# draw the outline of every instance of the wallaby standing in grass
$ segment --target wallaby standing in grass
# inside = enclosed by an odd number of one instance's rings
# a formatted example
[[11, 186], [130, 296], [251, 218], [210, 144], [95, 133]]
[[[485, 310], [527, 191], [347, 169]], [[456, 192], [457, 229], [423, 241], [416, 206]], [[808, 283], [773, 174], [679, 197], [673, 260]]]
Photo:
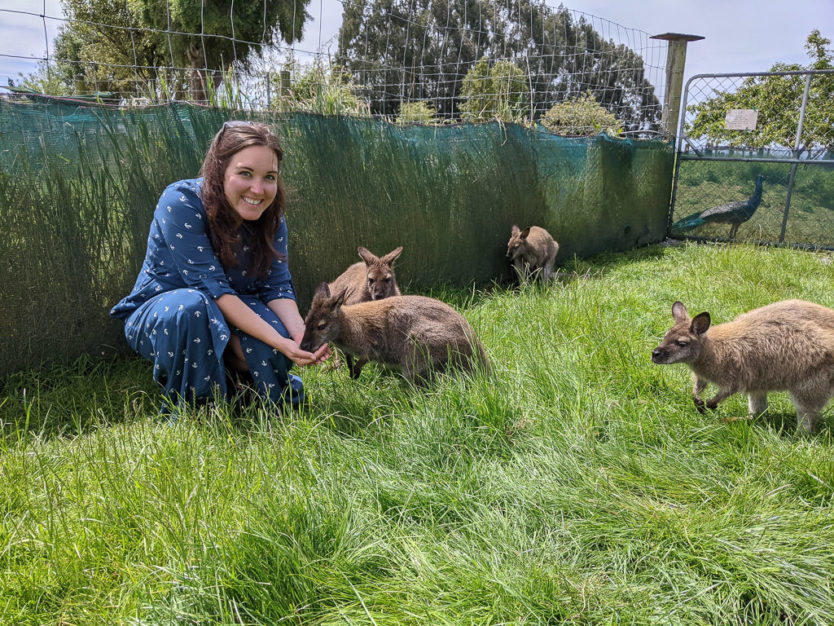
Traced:
[[[380, 258], [361, 246], [356, 250], [363, 261], [350, 266], [333, 281], [329, 283], [330, 292], [336, 294], [345, 293], [344, 304], [349, 305], [367, 301], [374, 301], [401, 294], [396, 281], [393, 265], [403, 250], [402, 245]], [[351, 378], [357, 378], [365, 362], [354, 363], [352, 356], [346, 353], [346, 359]], [[334, 355], [334, 368], [339, 366], [338, 356]]]
[[[676, 301], [671, 308], [675, 323], [652, 354], [652, 361], [657, 364], [687, 363], [694, 375], [693, 399], [698, 410], [713, 409], [725, 398], [738, 392], [748, 393], [749, 413], [756, 414], [766, 411], [768, 391], [788, 390], [797, 412], [797, 426], [809, 432], [813, 430], [820, 413], [834, 392], [834, 310], [812, 303], [799, 300], [789, 300], [774, 303], [740, 315], [733, 321], [710, 327], [710, 315], [704, 312], [691, 319], [682, 303]], [[718, 386], [717, 394], [705, 403], [700, 395], [710, 381]]]
[[517, 225], [513, 225], [506, 255], [518, 271], [535, 271], [540, 269], [544, 280], [548, 281], [552, 279], [555, 273], [554, 266], [559, 246], [547, 230], [537, 226], [530, 226], [521, 231]]
[[434, 372], [442, 371], [450, 363], [467, 370], [481, 368], [488, 371], [490, 366], [487, 356], [474, 331], [463, 316], [450, 306], [436, 299], [420, 296], [398, 296], [350, 305], [344, 305], [345, 293], [332, 294], [327, 283], [322, 283], [317, 289], [305, 321], [305, 332], [301, 342], [301, 349], [313, 351], [327, 342], [332, 342], [340, 349], [364, 362], [374, 360], [400, 369], [411, 382], [428, 380]]

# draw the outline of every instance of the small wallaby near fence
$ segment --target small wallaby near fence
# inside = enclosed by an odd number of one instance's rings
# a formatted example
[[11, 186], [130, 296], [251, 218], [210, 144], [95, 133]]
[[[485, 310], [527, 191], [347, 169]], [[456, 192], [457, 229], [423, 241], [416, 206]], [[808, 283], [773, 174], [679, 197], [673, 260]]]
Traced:
[[700, 75], [692, 77], [686, 85], [679, 136], [678, 164], [669, 222], [671, 236], [701, 240], [736, 240], [826, 248], [834, 248], [834, 124], [834, 70], [806, 70], [759, 73]]
[[161, 191], [172, 181], [196, 175], [211, 137], [228, 117], [251, 115], [271, 125], [281, 138], [285, 154], [282, 172], [288, 196], [289, 260], [303, 313], [317, 284], [333, 279], [356, 260], [357, 245], [376, 250], [405, 249], [397, 264], [397, 278], [404, 292], [442, 284], [484, 284], [513, 276], [505, 256], [507, 236], [513, 224], [542, 225], [560, 241], [560, 260], [607, 250], [622, 250], [663, 239], [674, 155], [671, 144], [658, 140], [629, 140], [602, 136], [566, 139], [537, 128], [497, 123], [407, 127], [375, 119], [298, 114], [243, 114], [184, 104], [124, 109], [40, 99], [15, 104], [0, 98], [0, 278], [4, 287], [4, 313], [0, 318], [0, 371], [1, 375], [46, 361], [127, 349], [120, 324], [108, 317], [108, 309], [130, 291], [142, 261], [152, 214]]

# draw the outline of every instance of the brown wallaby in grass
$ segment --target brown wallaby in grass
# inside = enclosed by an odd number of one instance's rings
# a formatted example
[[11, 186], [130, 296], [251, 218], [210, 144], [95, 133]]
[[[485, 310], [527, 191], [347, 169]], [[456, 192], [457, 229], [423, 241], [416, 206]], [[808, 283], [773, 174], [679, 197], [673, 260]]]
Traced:
[[[687, 363], [694, 375], [693, 399], [698, 410], [713, 409], [724, 399], [738, 392], [747, 393], [750, 414], [762, 413], [767, 407], [767, 392], [787, 390], [797, 411], [797, 426], [809, 432], [813, 430], [821, 411], [834, 392], [834, 310], [812, 303], [799, 300], [789, 300], [771, 304], [740, 315], [733, 321], [710, 327], [710, 315], [704, 312], [691, 319], [681, 301], [672, 305], [674, 324], [661, 343], [652, 353], [652, 361], [657, 364]], [[710, 381], [718, 386], [717, 394], [705, 403], [700, 395]]]
[[[397, 284], [393, 266], [394, 262], [401, 254], [404, 247], [400, 246], [380, 258], [361, 246], [356, 250], [363, 260], [350, 266], [333, 281], [329, 283], [330, 292], [336, 294], [345, 293], [344, 304], [349, 305], [367, 301], [379, 300], [388, 297], [401, 295]], [[351, 355], [346, 355], [346, 361], [352, 378], [357, 378], [364, 365], [364, 361], [355, 364]], [[334, 355], [333, 367], [338, 367], [340, 363], [337, 355]]]
[[536, 226], [531, 226], [521, 230], [517, 225], [513, 225], [506, 255], [511, 261], [516, 269], [520, 271], [534, 271], [541, 270], [543, 279], [547, 281], [553, 278], [555, 260], [558, 253], [559, 245], [546, 229]]
[[314, 351], [327, 342], [333, 342], [339, 349], [363, 361], [373, 360], [400, 369], [410, 381], [419, 382], [428, 380], [433, 373], [444, 370], [449, 363], [467, 370], [482, 369], [489, 371], [488, 358], [474, 331], [463, 316], [448, 305], [438, 300], [421, 296], [399, 296], [349, 305], [344, 304], [345, 293], [332, 294], [327, 283], [322, 283], [316, 290], [310, 309], [305, 319], [305, 332], [301, 342], [301, 349]]

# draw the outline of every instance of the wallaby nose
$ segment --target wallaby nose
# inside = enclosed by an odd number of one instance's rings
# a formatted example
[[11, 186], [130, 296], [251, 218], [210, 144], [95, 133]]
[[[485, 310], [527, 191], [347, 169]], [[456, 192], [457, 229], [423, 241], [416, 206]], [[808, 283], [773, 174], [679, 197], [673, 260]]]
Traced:
[[655, 348], [652, 353], [652, 357], [651, 358], [653, 362], [657, 363], [662, 357], [663, 351], [659, 348]]

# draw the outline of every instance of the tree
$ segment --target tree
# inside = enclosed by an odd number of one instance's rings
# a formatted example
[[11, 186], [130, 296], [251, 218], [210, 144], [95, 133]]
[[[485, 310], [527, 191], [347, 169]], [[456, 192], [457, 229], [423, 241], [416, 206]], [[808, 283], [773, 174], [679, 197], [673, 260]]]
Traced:
[[152, 68], [160, 63], [156, 49], [151, 43], [148, 33], [136, 29], [135, 21], [125, 2], [116, 0], [61, 0], [63, 9], [68, 21], [61, 28], [54, 44], [53, 65], [41, 68], [40, 75], [49, 77], [47, 84], [56, 79], [64, 85], [63, 91], [74, 93], [107, 92], [136, 95], [139, 84], [153, 77]]
[[309, 17], [305, 9], [310, 0], [265, 0], [236, 3], [230, 0], [60, 0], [68, 20], [56, 39], [56, 70], [66, 83], [82, 90], [104, 90], [137, 95], [136, 83], [157, 78], [161, 68], [167, 68], [169, 86], [174, 92], [188, 85], [192, 99], [205, 101], [207, 92], [217, 86], [223, 74], [234, 66], [243, 71], [249, 67], [251, 50], [282, 40], [289, 43], [301, 38], [304, 22]]
[[[737, 91], [724, 91], [701, 103], [687, 107], [687, 111], [694, 114], [694, 119], [685, 126], [690, 137], [735, 147], [763, 147], [774, 145], [794, 148], [805, 81], [802, 75], [748, 76]], [[822, 150], [834, 150], [834, 75], [821, 75], [812, 77], [806, 109], [801, 146], [801, 151]], [[814, 29], [808, 37], [805, 47], [813, 61], [809, 67], [779, 63], [772, 66], [771, 72], [832, 69], [832, 53], [826, 48], [831, 42]], [[755, 130], [728, 130], [725, 125], [725, 116], [729, 109], [754, 109], [759, 113]]]
[[173, 31], [177, 33], [194, 33], [186, 35], [173, 35], [161, 32], [155, 33], [156, 48], [168, 49], [176, 66], [191, 68], [191, 94], [196, 99], [204, 99], [207, 81], [212, 80], [215, 87], [220, 78], [220, 72], [230, 69], [235, 63], [242, 72], [250, 68], [249, 52], [263, 44], [277, 43], [280, 39], [288, 44], [301, 39], [305, 20], [310, 16], [305, 9], [311, 0], [269, 0], [238, 2], [229, 0], [128, 0], [132, 10], [143, 24], [160, 31]]
[[584, 18], [575, 21], [564, 7], [554, 8], [529, 0], [344, 0], [343, 25], [339, 33], [338, 62], [354, 73], [371, 100], [373, 113], [390, 114], [404, 101], [431, 100], [440, 114], [449, 117], [457, 116], [463, 77], [482, 58], [513, 63], [524, 75], [531, 110], [534, 117], [540, 116], [554, 103], [591, 90], [596, 100], [610, 111], [616, 111], [629, 130], [657, 128], [660, 108], [652, 87], [645, 78], [642, 58], [628, 48], [603, 39]]

